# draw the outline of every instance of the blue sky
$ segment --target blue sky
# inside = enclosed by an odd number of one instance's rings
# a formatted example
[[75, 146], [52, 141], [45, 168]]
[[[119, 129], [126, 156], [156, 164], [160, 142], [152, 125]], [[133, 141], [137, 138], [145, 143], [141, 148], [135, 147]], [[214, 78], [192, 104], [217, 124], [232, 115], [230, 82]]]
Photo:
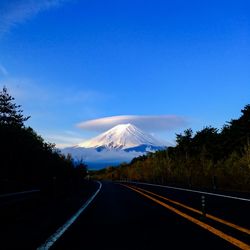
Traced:
[[[158, 119], [150, 130], [150, 118], [145, 129], [166, 141], [174, 142], [175, 135], [190, 127], [197, 131], [208, 125], [221, 128], [226, 121], [240, 116], [240, 110], [250, 101], [250, 0], [212, 0], [208, 1], [182, 0], [170, 1], [148, 0], [64, 0], [2, 0], [0, 4], [0, 88], [5, 85], [23, 108], [26, 114], [32, 117], [26, 124], [31, 126], [48, 141], [55, 142], [59, 146], [73, 145], [102, 131], [101, 126], [95, 131], [90, 127], [79, 128], [77, 124], [107, 117], [115, 120], [121, 116], [130, 116], [154, 118]], [[172, 126], [161, 126], [172, 122], [172, 118], [179, 121]]]

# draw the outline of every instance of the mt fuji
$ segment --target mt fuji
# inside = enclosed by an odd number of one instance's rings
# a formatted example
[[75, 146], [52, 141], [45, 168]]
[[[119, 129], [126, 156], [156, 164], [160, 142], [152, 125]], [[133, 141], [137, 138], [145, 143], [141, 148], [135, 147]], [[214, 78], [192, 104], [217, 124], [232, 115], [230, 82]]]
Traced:
[[100, 168], [104, 166], [112, 165], [116, 165], [122, 162], [129, 162], [135, 157], [146, 154], [146, 153], [164, 149], [166, 146], [151, 135], [143, 131], [137, 127], [131, 124], [120, 124], [101, 134], [91, 139], [72, 147], [65, 148], [60, 151], [64, 154], [71, 154], [75, 160], [82, 160], [90, 166], [88, 167], [96, 168]]

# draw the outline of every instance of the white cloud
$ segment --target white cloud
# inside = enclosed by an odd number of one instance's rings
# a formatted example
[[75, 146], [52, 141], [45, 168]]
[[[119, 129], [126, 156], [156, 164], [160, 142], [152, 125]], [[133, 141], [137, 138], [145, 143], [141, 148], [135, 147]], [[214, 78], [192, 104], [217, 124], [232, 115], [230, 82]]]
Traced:
[[145, 153], [132, 151], [133, 152], [126, 152], [122, 150], [106, 150], [99, 152], [92, 148], [65, 148], [67, 149], [62, 149], [61, 152], [66, 155], [71, 154], [73, 158], [79, 160], [83, 160], [84, 162], [91, 163], [111, 162], [115, 163], [116, 162], [129, 162], [134, 158], [147, 153]]
[[10, 0], [12, 1], [7, 0], [3, 0], [0, 4], [0, 33], [1, 35], [5, 33], [10, 30], [10, 28], [26, 21], [39, 13], [39, 12], [47, 10], [51, 8], [57, 7], [69, 0]]
[[84, 138], [79, 136], [79, 135], [73, 132], [67, 131], [63, 132], [65, 133], [61, 133], [59, 134], [57, 133], [45, 134], [44, 137], [46, 141], [51, 143], [55, 143], [57, 148], [60, 148], [71, 147], [80, 143], [84, 140]]
[[77, 124], [77, 127], [87, 130], [92, 131], [103, 131], [108, 129], [119, 124], [131, 123], [140, 128], [151, 132], [156, 131], [169, 131], [177, 128], [184, 127], [188, 124], [187, 119], [183, 117], [174, 115], [147, 115], [143, 116], [135, 115], [122, 115], [116, 116], [107, 117], [91, 120], [85, 121]]
[[1, 64], [0, 65], [0, 75], [4, 76], [4, 77], [8, 76], [8, 72], [6, 68]]

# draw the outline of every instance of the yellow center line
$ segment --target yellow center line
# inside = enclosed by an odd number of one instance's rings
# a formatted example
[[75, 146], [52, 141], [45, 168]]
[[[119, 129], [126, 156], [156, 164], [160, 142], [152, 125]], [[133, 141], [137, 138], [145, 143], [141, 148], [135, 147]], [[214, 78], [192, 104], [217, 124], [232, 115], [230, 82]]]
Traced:
[[159, 204], [173, 212], [183, 217], [201, 227], [207, 230], [225, 240], [243, 250], [250, 250], [250, 246], [243, 242], [229, 235], [228, 235], [217, 229], [188, 215], [161, 201], [153, 197], [146, 194], [141, 191], [129, 186], [122, 184], [120, 184], [138, 193]]
[[[207, 217], [213, 220], [221, 223], [233, 228], [250, 235], [250, 230], [246, 228], [239, 226], [230, 222], [224, 220], [212, 215], [208, 214], [206, 214], [206, 218]], [[155, 196], [161, 198], [170, 202], [174, 204], [178, 205], [191, 211], [200, 214], [202, 214], [202, 212], [198, 210], [181, 203], [170, 199], [152, 192], [149, 191], [141, 188], [132, 186], [133, 187], [145, 192], [146, 192]]]

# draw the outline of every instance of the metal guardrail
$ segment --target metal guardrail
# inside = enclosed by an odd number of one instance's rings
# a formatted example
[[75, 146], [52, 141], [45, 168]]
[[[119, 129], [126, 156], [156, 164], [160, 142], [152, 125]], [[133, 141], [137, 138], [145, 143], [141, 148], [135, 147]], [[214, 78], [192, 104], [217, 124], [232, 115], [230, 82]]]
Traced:
[[250, 199], [246, 198], [233, 196], [227, 195], [216, 193], [202, 191], [190, 189], [176, 187], [164, 185], [155, 184], [151, 183], [140, 182], [130, 181], [127, 178], [125, 181], [123, 180], [120, 181], [123, 182], [138, 184], [153, 186], [155, 186], [165, 188], [178, 190], [183, 191], [189, 192], [202, 194], [214, 196], [225, 198], [227, 198], [237, 200], [243, 201], [250, 202]]

